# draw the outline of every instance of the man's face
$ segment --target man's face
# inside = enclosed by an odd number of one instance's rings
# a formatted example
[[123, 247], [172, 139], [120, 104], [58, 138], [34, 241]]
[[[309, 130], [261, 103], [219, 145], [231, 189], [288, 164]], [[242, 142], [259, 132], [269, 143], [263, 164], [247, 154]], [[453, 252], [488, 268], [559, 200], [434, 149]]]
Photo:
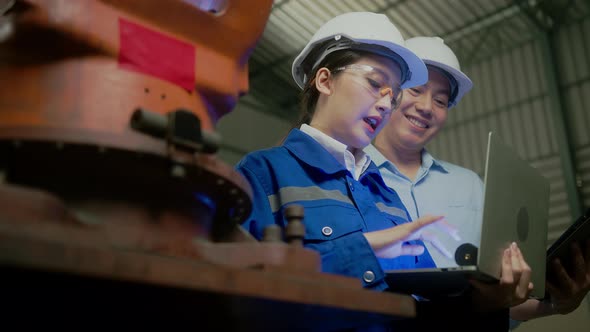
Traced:
[[429, 67], [429, 81], [424, 85], [404, 90], [400, 107], [393, 114], [380, 135], [384, 137], [387, 144], [401, 145], [406, 148], [418, 151], [422, 150], [427, 143], [436, 136], [439, 131], [443, 128], [447, 120], [450, 91], [449, 83], [447, 77], [438, 71]]

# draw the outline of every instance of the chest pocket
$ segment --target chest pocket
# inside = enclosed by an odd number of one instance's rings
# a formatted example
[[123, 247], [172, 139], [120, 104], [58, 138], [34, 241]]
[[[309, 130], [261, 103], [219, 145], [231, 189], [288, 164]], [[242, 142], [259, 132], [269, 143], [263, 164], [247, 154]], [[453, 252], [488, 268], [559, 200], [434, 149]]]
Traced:
[[363, 227], [362, 220], [355, 208], [344, 204], [331, 203], [327, 204], [317, 204], [320, 202], [306, 203], [302, 204], [304, 207], [304, 218], [305, 230], [304, 245], [307, 247], [317, 251], [322, 255], [322, 260], [324, 261], [334, 254], [337, 246], [337, 239], [355, 232], [363, 232]]
[[355, 208], [336, 204], [327, 204], [317, 205], [306, 205], [304, 211], [305, 215], [304, 220], [306, 231], [304, 239], [304, 244], [306, 247], [316, 251], [320, 254], [322, 263], [322, 271], [327, 272], [355, 276], [357, 276], [346, 269], [346, 250], [342, 250], [342, 245], [346, 243], [345, 247], [352, 244], [344, 237], [356, 232], [361, 233], [363, 229], [362, 219]]
[[347, 206], [337, 205], [329, 205], [313, 206], [306, 205], [304, 209], [305, 216], [304, 221], [306, 229], [305, 241], [313, 242], [317, 242], [333, 240], [354, 232], [363, 230], [362, 220], [356, 209]]
[[455, 199], [448, 201], [445, 206], [442, 206], [439, 213], [444, 213], [446, 218], [448, 222], [452, 222], [458, 224], [458, 225], [476, 223], [481, 221], [477, 219], [477, 211], [474, 206], [470, 203], [468, 198], [464, 197], [455, 197]]

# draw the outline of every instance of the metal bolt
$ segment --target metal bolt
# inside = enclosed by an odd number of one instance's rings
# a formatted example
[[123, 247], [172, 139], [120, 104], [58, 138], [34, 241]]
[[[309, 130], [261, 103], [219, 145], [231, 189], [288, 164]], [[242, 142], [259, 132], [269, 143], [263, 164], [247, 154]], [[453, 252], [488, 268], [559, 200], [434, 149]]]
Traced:
[[286, 208], [284, 213], [287, 220], [287, 224], [285, 233], [285, 237], [288, 243], [298, 245], [302, 245], [305, 234], [305, 226], [302, 221], [304, 214], [304, 210], [302, 206], [298, 205], [291, 205]]
[[171, 170], [171, 176], [180, 178], [184, 178], [186, 175], [186, 171], [184, 167], [180, 165], [174, 165]]
[[281, 242], [282, 240], [282, 231], [281, 227], [275, 224], [273, 224], [264, 228], [263, 238], [262, 241], [265, 242]]

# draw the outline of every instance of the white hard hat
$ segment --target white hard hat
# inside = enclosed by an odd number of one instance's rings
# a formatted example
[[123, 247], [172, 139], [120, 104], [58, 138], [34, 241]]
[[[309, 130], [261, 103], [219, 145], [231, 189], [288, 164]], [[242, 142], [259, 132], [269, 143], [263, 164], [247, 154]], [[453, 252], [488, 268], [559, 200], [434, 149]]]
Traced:
[[[351, 12], [334, 17], [319, 28], [305, 47], [295, 59], [292, 66], [292, 75], [298, 86], [303, 89], [304, 85], [315, 68], [327, 55], [335, 51], [346, 49], [361, 50], [392, 58], [399, 63], [402, 70], [402, 88], [407, 88], [424, 84], [428, 79], [428, 72], [421, 59], [405, 47], [403, 36], [390, 20], [385, 15], [368, 12]], [[312, 52], [316, 53], [316, 47], [322, 44], [323, 48], [313, 59], [308, 58]]]
[[[411, 50], [421, 58], [426, 64], [443, 70], [450, 78], [452, 91], [451, 92], [451, 98], [449, 101], [449, 107], [455, 106], [468, 91], [472, 89], [473, 84], [469, 77], [462, 72], [460, 66], [458, 59], [452, 50], [444, 43], [443, 39], [436, 37], [415, 37], [407, 40], [405, 44], [407, 48]], [[456, 82], [451, 82], [453, 78]], [[453, 89], [453, 85], [457, 86]]]

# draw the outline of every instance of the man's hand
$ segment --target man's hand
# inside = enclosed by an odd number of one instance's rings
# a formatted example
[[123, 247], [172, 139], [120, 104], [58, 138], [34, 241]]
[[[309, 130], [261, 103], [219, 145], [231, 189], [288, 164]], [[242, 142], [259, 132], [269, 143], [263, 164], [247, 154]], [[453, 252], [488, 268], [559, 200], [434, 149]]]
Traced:
[[550, 296], [552, 307], [555, 312], [561, 314], [567, 314], [575, 310], [580, 304], [590, 290], [590, 240], [586, 240], [583, 248], [577, 243], [573, 243], [571, 247], [572, 260], [573, 264], [568, 270], [562, 265], [559, 259], [555, 259], [550, 266], [555, 277], [554, 282], [546, 281], [546, 288]]

